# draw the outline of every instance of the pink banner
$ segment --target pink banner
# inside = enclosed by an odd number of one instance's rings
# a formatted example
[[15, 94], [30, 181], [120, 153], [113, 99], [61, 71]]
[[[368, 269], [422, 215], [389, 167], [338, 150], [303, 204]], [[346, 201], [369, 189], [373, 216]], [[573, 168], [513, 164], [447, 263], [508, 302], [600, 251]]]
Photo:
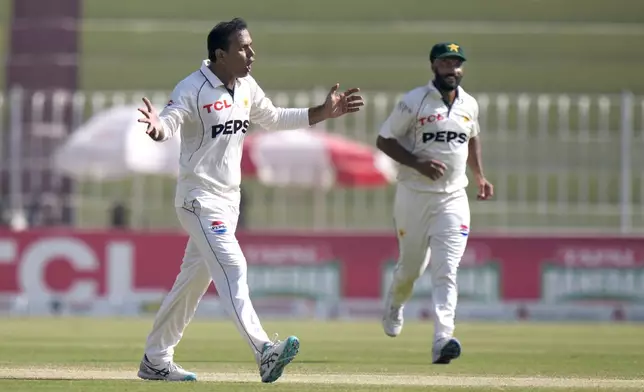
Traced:
[[[577, 301], [644, 303], [644, 241], [640, 238], [482, 236], [472, 235], [459, 272], [459, 290], [462, 300], [489, 303], [504, 301], [540, 301], [554, 303]], [[30, 298], [60, 295], [80, 299], [121, 298], [142, 293], [164, 293], [170, 288], [179, 269], [187, 237], [176, 233], [92, 232], [43, 230], [18, 233], [0, 231], [0, 295], [26, 294]], [[250, 265], [249, 278], [252, 295], [265, 297], [282, 296], [332, 300], [349, 299], [377, 299], [382, 297], [398, 252], [396, 239], [388, 234], [289, 234], [244, 232], [237, 235]], [[417, 283], [415, 294], [422, 297], [430, 291], [429, 280], [426, 276]]]

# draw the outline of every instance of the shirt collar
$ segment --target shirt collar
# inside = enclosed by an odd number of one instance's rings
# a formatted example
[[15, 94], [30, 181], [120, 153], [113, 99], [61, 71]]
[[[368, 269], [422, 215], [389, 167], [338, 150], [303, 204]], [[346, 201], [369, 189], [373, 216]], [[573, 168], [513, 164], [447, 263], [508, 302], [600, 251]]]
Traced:
[[223, 84], [219, 78], [211, 71], [209, 67], [210, 63], [210, 60], [206, 59], [205, 61], [204, 59], [200, 68], [201, 73], [204, 75], [213, 88], [220, 86], [224, 85]]

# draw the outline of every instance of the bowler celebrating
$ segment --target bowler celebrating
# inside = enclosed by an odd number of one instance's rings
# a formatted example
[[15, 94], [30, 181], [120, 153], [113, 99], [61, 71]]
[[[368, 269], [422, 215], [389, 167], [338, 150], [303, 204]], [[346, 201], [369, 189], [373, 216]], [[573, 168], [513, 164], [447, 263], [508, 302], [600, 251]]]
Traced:
[[481, 162], [477, 101], [459, 86], [463, 74], [462, 65], [466, 58], [460, 45], [453, 43], [438, 43], [431, 49], [430, 58], [434, 79], [427, 85], [416, 88], [406, 93], [382, 126], [377, 141], [378, 148], [400, 164], [394, 208], [394, 221], [399, 244], [399, 258], [394, 271], [393, 281], [387, 295], [383, 323], [384, 332], [391, 337], [400, 335], [403, 325], [403, 307], [412, 295], [414, 284], [429, 266], [431, 278], [434, 318], [433, 363], [446, 364], [461, 355], [461, 344], [453, 337], [455, 312], [457, 301], [457, 269], [465, 250], [470, 228], [470, 211], [465, 187], [469, 184], [465, 169], [468, 164], [474, 175], [478, 189], [478, 199], [485, 200], [493, 196], [493, 186], [485, 179]]
[[354, 94], [360, 90], [355, 88], [339, 94], [335, 84], [322, 105], [309, 108], [276, 108], [250, 74], [255, 55], [247, 25], [241, 18], [216, 24], [207, 37], [208, 59], [195, 71], [177, 84], [166, 107], [158, 114], [147, 98], [143, 98], [146, 107], [138, 110], [145, 116], [138, 121], [148, 124], [147, 132], [152, 139], [162, 142], [180, 133], [181, 140], [180, 172], [176, 189], [175, 206], [180, 223], [189, 235], [180, 271], [171, 290], [162, 303], [148, 338], [138, 374], [143, 379], [178, 381], [196, 381], [196, 375], [183, 369], [173, 361], [174, 348], [179, 342], [209, 284], [213, 281], [223, 304], [255, 356], [262, 382], [274, 382], [281, 376], [284, 368], [299, 351], [298, 337], [292, 336], [283, 341], [270, 341], [258, 318], [250, 299], [247, 281], [247, 263], [235, 235], [239, 214], [242, 148], [245, 135], [251, 123], [256, 123], [269, 130], [302, 128], [349, 113], [357, 112], [363, 104], [362, 97]]

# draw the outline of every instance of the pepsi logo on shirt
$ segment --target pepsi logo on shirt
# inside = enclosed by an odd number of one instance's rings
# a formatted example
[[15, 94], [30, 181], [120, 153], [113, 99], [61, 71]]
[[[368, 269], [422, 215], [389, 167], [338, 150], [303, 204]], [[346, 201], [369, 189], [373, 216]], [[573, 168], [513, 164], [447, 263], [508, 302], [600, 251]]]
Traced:
[[212, 128], [211, 137], [214, 138], [221, 134], [227, 135], [236, 134], [240, 131], [243, 133], [246, 133], [250, 125], [249, 120], [229, 120], [225, 122], [226, 123], [213, 125]]
[[227, 228], [224, 222], [220, 221], [214, 221], [211, 223], [210, 230], [215, 234], [223, 234], [227, 232]]
[[462, 144], [468, 141], [468, 136], [465, 132], [443, 131], [438, 131], [436, 132], [423, 132], [422, 137], [423, 143], [434, 142], [442, 142], [446, 143], [455, 142]]

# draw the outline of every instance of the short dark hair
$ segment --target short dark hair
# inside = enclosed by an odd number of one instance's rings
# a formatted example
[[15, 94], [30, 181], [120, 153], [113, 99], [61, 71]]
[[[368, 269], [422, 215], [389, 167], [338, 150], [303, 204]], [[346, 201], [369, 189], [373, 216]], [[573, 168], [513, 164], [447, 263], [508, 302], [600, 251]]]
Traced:
[[207, 40], [208, 57], [212, 62], [216, 62], [215, 51], [219, 49], [226, 51], [230, 48], [230, 36], [233, 34], [247, 29], [247, 23], [241, 18], [237, 17], [229, 21], [224, 21], [219, 23], [212, 29], [208, 35]]

